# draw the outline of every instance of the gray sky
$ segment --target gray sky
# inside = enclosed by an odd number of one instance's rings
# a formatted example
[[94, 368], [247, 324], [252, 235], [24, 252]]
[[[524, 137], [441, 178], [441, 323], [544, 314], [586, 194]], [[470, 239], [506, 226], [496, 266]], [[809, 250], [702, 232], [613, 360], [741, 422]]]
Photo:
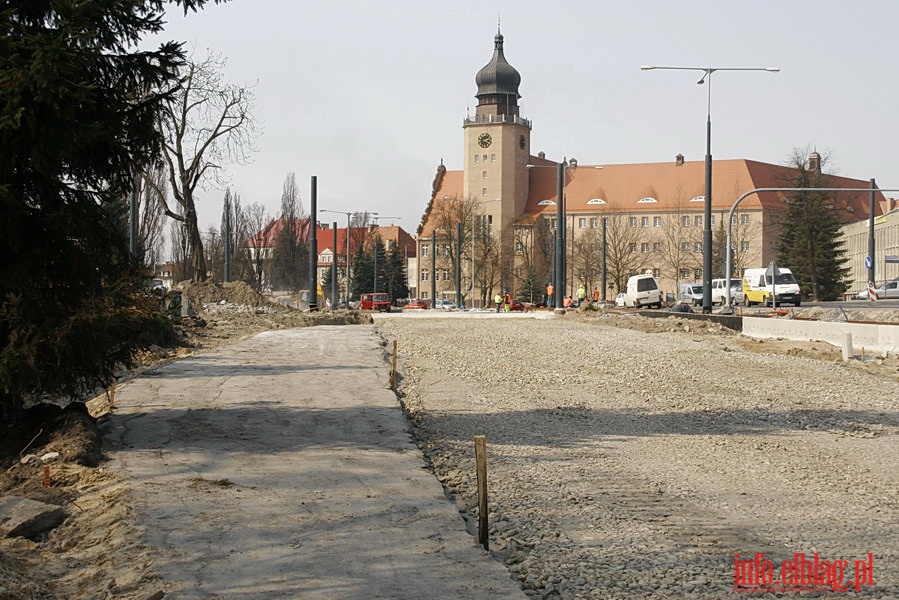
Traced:
[[[547, 158], [575, 157], [582, 165], [670, 161], [680, 152], [689, 160], [704, 160], [708, 87], [695, 84], [701, 72], [640, 71], [640, 65], [715, 67], [781, 67], [781, 72], [715, 73], [711, 96], [714, 159], [744, 158], [777, 164], [785, 163], [793, 148], [811, 146], [831, 155], [829, 167], [840, 175], [867, 180], [873, 177], [881, 188], [899, 187], [897, 160], [899, 48], [899, 2], [801, 1], [797, 0], [604, 2], [572, 0], [559, 4], [533, 0], [414, 2], [372, 1], [300, 2], [293, 0], [234, 0], [185, 17], [172, 9], [165, 38], [185, 41], [200, 54], [209, 48], [229, 59], [224, 75], [234, 83], [256, 83], [256, 115], [264, 130], [251, 165], [229, 168], [233, 190], [244, 204], [260, 202], [276, 215], [286, 173], [295, 171], [305, 209], [309, 211], [310, 176], [318, 176], [318, 207], [344, 211], [372, 211], [402, 219], [388, 222], [415, 233], [430, 195], [432, 180], [441, 158], [451, 171], [462, 167], [462, 119], [476, 106], [474, 74], [491, 59], [499, 15], [507, 61], [521, 73], [521, 115], [532, 121], [532, 152], [546, 151]], [[223, 191], [210, 189], [199, 195], [200, 226], [219, 225]], [[344, 215], [320, 215], [345, 227]]]

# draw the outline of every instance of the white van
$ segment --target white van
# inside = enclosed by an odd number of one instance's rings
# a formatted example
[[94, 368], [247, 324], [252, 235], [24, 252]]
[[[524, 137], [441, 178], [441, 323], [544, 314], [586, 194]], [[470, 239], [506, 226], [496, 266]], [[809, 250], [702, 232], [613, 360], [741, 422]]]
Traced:
[[776, 293], [776, 302], [778, 306], [784, 303], [793, 304], [798, 307], [801, 302], [801, 294], [800, 287], [789, 268], [779, 267], [780, 274], [775, 277], [767, 277], [765, 268], [746, 269], [742, 281], [744, 305], [748, 307], [754, 304], [762, 304], [769, 307], [772, 302], [772, 293]]
[[[719, 304], [724, 305], [727, 299], [726, 294], [727, 279], [722, 278], [718, 279], [712, 279], [711, 286], [711, 299], [712, 305]], [[743, 298], [742, 291], [742, 283], [740, 277], [731, 277], [730, 282], [731, 287], [730, 294], [730, 298], [734, 304], [742, 302]]]
[[689, 304], [695, 306], [702, 306], [704, 292], [702, 283], [696, 283], [692, 284], [681, 284], [680, 289], [679, 300], [683, 303]]
[[654, 306], [661, 309], [662, 302], [660, 292], [656, 281], [652, 275], [645, 274], [632, 276], [628, 279], [624, 302], [626, 307], [634, 308], [638, 308], [646, 306]]

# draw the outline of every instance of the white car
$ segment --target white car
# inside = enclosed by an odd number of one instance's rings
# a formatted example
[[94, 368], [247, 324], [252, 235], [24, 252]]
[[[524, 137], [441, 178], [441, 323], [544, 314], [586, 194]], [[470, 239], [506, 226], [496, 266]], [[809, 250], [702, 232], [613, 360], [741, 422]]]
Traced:
[[[892, 280], [880, 285], [879, 287], [875, 288], [877, 299], [886, 299], [899, 298], [899, 280]], [[868, 299], [869, 296], [867, 287], [856, 294], [855, 299]]]
[[615, 306], [618, 307], [625, 307], [625, 299], [626, 295], [623, 291], [616, 296], [615, 302]]
[[449, 310], [453, 310], [457, 308], [456, 304], [446, 299], [436, 299], [434, 308], [436, 309]]

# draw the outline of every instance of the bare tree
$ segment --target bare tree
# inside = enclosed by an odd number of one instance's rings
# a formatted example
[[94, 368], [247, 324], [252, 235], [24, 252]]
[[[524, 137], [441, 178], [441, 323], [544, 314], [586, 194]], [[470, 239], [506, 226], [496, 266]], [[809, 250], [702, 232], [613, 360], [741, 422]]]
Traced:
[[683, 271], [701, 268], [702, 264], [701, 260], [702, 254], [696, 254], [696, 244], [701, 239], [693, 222], [694, 212], [690, 210], [686, 196], [679, 188], [676, 192], [671, 211], [663, 217], [660, 242], [662, 246], [662, 264], [672, 272], [675, 283], [678, 290], [680, 285]]
[[605, 210], [601, 211], [600, 218], [606, 219], [607, 225], [606, 245], [608, 284], [613, 290], [620, 291], [624, 289], [629, 276], [635, 273], [642, 266], [643, 258], [637, 250], [637, 245], [639, 238], [639, 230], [631, 219], [636, 218], [621, 212], [620, 207], [616, 204], [609, 204]]
[[280, 228], [276, 237], [272, 260], [272, 279], [277, 289], [286, 289], [296, 293], [309, 280], [307, 272], [308, 251], [302, 229], [304, 212], [296, 182], [295, 174], [291, 171], [284, 180], [281, 202]]
[[270, 277], [268, 270], [270, 247], [272, 241], [268, 239], [271, 226], [273, 222], [262, 204], [254, 203], [241, 210], [241, 235], [244, 239], [243, 247], [246, 252], [246, 256], [249, 267], [249, 282], [256, 289], [261, 291], [269, 283]]
[[190, 278], [190, 266], [188, 258], [188, 248], [187, 239], [184, 233], [184, 224], [177, 221], [172, 221], [170, 227], [171, 255], [171, 260], [173, 264], [173, 279], [177, 282]]
[[226, 61], [218, 55], [210, 54], [200, 61], [191, 60], [186, 63], [181, 84], [161, 112], [159, 125], [164, 137], [163, 155], [168, 167], [169, 182], [175, 202], [182, 208], [177, 212], [166, 205], [166, 216], [185, 223], [194, 280], [205, 280], [207, 275], [203, 245], [197, 220], [195, 191], [200, 185], [208, 183], [223, 187], [225, 180], [224, 164], [228, 162], [243, 163], [247, 161], [258, 133], [257, 125], [251, 112], [254, 99], [253, 88], [226, 83], [222, 73]]
[[224, 241], [219, 231], [214, 227], [210, 226], [203, 236], [203, 244], [208, 271], [212, 274], [212, 279], [218, 281], [224, 281]]
[[164, 169], [160, 165], [140, 175], [136, 180], [139, 187], [139, 226], [138, 231], [139, 243], [142, 249], [143, 263], [152, 270], [161, 262], [165, 246], [164, 230], [165, 216], [164, 211], [167, 188]]
[[[580, 234], [572, 235], [571, 248], [572, 253], [569, 266], [570, 274], [568, 279], [573, 288], [575, 284], [582, 284], [589, 293], [601, 272], [601, 227], [587, 227], [579, 230]], [[570, 233], [575, 234], [574, 227]]]
[[515, 266], [514, 277], [516, 294], [520, 297], [534, 303], [542, 301], [545, 294], [545, 286], [551, 278], [548, 274], [552, 251], [548, 244], [552, 243], [546, 239], [548, 230], [546, 226], [546, 221], [542, 220], [537, 223], [529, 226], [517, 226], [513, 228], [513, 250], [515, 254]]

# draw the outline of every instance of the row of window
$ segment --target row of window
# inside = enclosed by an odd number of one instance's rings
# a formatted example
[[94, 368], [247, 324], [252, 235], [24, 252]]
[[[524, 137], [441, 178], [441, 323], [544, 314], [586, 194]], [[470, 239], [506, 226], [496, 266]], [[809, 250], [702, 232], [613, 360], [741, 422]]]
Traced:
[[[488, 163], [488, 155], [486, 154], [481, 155], [475, 154], [474, 157], [474, 163], [481, 163], [479, 162]], [[496, 162], [496, 154], [489, 154], [490, 159], [489, 162]]]
[[[683, 215], [681, 218], [681, 226], [686, 227], [693, 225], [697, 227], [702, 227], [704, 222], [704, 215]], [[751, 214], [739, 214], [739, 223], [742, 225], [748, 225], [751, 221]], [[639, 226], [645, 228], [650, 227], [650, 216], [639, 217]], [[662, 216], [652, 216], [652, 227], [661, 227], [663, 223]], [[629, 217], [628, 226], [633, 227], [638, 227], [638, 216]], [[579, 228], [586, 229], [587, 223], [586, 217], [579, 219]], [[731, 224], [738, 224], [737, 215], [733, 215], [731, 219]], [[715, 226], [715, 215], [711, 215], [710, 225]], [[591, 228], [595, 228], [596, 224], [591, 222]], [[595, 217], [591, 221], [596, 221]]]
[[[681, 242], [681, 250], [684, 252], [691, 252], [702, 253], [703, 249], [703, 242]], [[651, 245], [647, 242], [642, 242], [639, 247], [641, 253], [649, 253], [651, 248], [651, 252], [662, 252], [662, 242], [653, 242]], [[740, 243], [740, 252], [748, 252], [750, 249], [750, 242], [744, 241]], [[638, 243], [630, 243], [629, 248], [631, 253], [637, 253]]]
[[[435, 271], [435, 281], [451, 281], [450, 271], [446, 269], [439, 269]], [[421, 269], [421, 281], [430, 281], [430, 269]]]
[[[438, 246], [438, 256], [450, 256], [451, 246], [447, 244]], [[421, 257], [426, 258], [430, 256], [430, 245], [422, 244], [420, 248], [421, 252]]]
[[[644, 228], [655, 227], [661, 227], [663, 224], [663, 216], [653, 216], [651, 222], [649, 216], [638, 217], [631, 215], [628, 219], [628, 226], [633, 228], [640, 227]], [[600, 217], [579, 217], [577, 221], [577, 225], [579, 229], [595, 229], [599, 227], [600, 221]], [[681, 226], [686, 227], [693, 225], [697, 227], [702, 227], [704, 220], [703, 215], [683, 215], [681, 218]], [[748, 226], [751, 222], [751, 214], [739, 214], [739, 224]], [[552, 217], [548, 219], [549, 227], [553, 229], [557, 227], [557, 218]], [[738, 221], [737, 215], [733, 215], [731, 220], [732, 224], [736, 225]], [[715, 215], [711, 215], [710, 226], [715, 226]], [[486, 196], [486, 187], [482, 191]]]

